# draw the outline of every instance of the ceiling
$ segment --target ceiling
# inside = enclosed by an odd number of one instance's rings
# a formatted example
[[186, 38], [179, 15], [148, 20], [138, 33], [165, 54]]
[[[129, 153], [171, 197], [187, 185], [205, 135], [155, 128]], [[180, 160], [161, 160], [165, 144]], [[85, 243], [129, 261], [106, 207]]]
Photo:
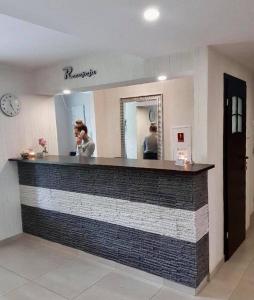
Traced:
[[[36, 68], [63, 60], [95, 52], [113, 52], [131, 54], [141, 57], [153, 57], [191, 49], [201, 46], [231, 43], [254, 42], [254, 0], [139, 0], [27, 0], [0, 0], [0, 61], [29, 68]], [[152, 5], [160, 9], [161, 17], [156, 23], [146, 23], [142, 17], [143, 10]]]

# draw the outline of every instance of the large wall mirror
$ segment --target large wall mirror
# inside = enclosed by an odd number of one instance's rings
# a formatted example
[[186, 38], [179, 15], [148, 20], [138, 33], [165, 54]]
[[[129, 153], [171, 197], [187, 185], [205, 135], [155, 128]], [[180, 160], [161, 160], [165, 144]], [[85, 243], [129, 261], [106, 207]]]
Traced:
[[157, 138], [158, 155], [158, 159], [164, 159], [163, 150], [164, 149], [163, 142], [163, 97], [161, 93], [157, 95], [141, 96], [137, 97], [123, 98], [120, 99], [121, 133], [121, 156], [125, 158], [134, 159], [143, 159], [144, 147], [144, 141], [145, 137], [149, 136], [149, 129], [151, 125], [156, 126], [157, 130], [156, 136]]
[[88, 92], [73, 91], [70, 95], [55, 95], [55, 107], [59, 155], [70, 155], [70, 153], [75, 153], [77, 147], [74, 135], [74, 127], [76, 119], [84, 121], [88, 129], [88, 134], [95, 144], [95, 150], [92, 156], [111, 158], [115, 158], [124, 157], [132, 159], [143, 159], [144, 155], [144, 140], [151, 135], [149, 131], [151, 124], [155, 124], [157, 128], [157, 159], [174, 160], [179, 150], [186, 149], [191, 153], [192, 145], [191, 141], [192, 137], [193, 120], [194, 112], [194, 87], [192, 76], [168, 80], [127, 86], [98, 89]]

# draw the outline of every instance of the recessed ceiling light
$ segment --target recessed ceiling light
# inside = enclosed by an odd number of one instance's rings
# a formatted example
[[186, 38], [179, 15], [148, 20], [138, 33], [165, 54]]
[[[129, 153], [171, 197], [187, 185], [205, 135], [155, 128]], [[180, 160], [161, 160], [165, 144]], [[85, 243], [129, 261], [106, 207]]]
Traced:
[[63, 94], [67, 95], [70, 94], [71, 94], [71, 90], [65, 89], [64, 91], [63, 89]]
[[167, 79], [167, 76], [165, 75], [160, 75], [160, 77], [159, 75], [157, 79], [160, 81], [163, 81]]
[[149, 22], [151, 22], [155, 21], [159, 18], [160, 14], [159, 10], [156, 8], [151, 8], [153, 7], [149, 8], [144, 11], [144, 15], [143, 15], [145, 20]]

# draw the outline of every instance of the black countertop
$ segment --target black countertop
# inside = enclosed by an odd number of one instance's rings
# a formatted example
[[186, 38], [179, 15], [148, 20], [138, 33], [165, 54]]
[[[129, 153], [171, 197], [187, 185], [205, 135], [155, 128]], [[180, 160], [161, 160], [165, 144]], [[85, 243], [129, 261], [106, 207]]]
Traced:
[[74, 166], [100, 166], [113, 167], [128, 168], [132, 168], [163, 171], [192, 174], [196, 174], [214, 168], [214, 165], [208, 164], [188, 164], [184, 166], [176, 166], [175, 163], [176, 162], [164, 160], [141, 160], [118, 158], [88, 158], [82, 157], [60, 156], [55, 156], [51, 155], [41, 159], [30, 159], [12, 158], [8, 161], [14, 161], [24, 163], [47, 164], [59, 165]]

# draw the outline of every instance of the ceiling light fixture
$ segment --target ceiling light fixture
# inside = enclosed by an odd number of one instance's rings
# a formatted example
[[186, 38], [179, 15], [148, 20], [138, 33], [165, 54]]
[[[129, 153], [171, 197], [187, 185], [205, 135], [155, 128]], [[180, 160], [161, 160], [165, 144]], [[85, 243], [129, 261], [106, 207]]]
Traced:
[[71, 90], [65, 89], [64, 91], [63, 89], [63, 94], [66, 95], [71, 94]]
[[155, 21], [159, 18], [160, 14], [159, 10], [157, 8], [153, 8], [151, 7], [149, 8], [148, 8], [145, 10], [143, 15], [145, 20], [149, 22], [151, 22]]
[[167, 76], [165, 75], [160, 75], [160, 77], [159, 75], [157, 79], [160, 81], [163, 81], [167, 79]]

